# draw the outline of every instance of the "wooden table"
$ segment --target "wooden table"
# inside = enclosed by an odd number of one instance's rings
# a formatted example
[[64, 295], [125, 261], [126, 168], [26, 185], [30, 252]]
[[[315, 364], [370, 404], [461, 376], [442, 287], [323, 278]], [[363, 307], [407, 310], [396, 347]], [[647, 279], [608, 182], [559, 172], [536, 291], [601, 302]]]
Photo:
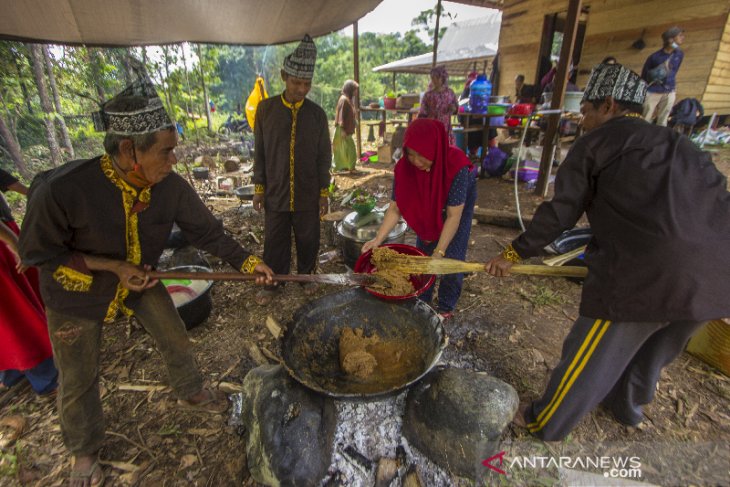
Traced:
[[406, 114], [407, 116], [406, 125], [410, 124], [414, 116], [418, 114], [418, 109], [390, 109], [380, 108], [360, 107], [361, 113], [371, 112], [372, 113], [379, 113], [381, 117], [381, 123], [384, 125], [388, 123], [405, 123], [401, 120], [392, 120], [391, 122], [387, 122], [387, 117], [388, 113], [395, 115], [400, 114]]
[[[500, 128], [520, 130], [541, 130], [537, 127], [524, 127], [519, 125], [512, 127], [505, 125], [490, 125], [488, 119], [506, 117], [523, 119], [529, 117], [524, 115], [511, 115], [503, 114], [499, 115], [493, 114], [484, 114], [478, 113], [464, 112], [457, 115], [460, 116], [464, 116], [465, 123], [462, 125], [464, 133], [479, 131], [482, 131], [482, 147], [484, 148], [488, 147], [489, 135], [489, 128]], [[480, 120], [483, 122], [478, 126], [474, 127], [470, 124], [475, 120]]]

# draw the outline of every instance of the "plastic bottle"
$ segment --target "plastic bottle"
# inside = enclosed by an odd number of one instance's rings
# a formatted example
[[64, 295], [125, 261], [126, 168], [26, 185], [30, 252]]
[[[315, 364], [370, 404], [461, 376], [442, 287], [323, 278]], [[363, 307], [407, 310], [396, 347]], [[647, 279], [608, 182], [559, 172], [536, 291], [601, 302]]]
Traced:
[[470, 108], [472, 112], [482, 114], [487, 113], [488, 101], [491, 94], [491, 84], [485, 74], [480, 74], [470, 86]]

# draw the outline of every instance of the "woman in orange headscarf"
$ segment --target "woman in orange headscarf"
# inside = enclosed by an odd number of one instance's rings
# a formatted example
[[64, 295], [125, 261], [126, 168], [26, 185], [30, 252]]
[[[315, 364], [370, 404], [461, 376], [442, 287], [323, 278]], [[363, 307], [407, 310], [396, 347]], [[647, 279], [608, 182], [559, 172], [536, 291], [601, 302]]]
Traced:
[[[392, 200], [375, 238], [363, 245], [363, 252], [382, 244], [402, 216], [417, 236], [417, 247], [435, 258], [447, 257], [465, 261], [476, 195], [476, 173], [466, 155], [459, 148], [449, 145], [446, 129], [441, 122], [431, 119], [416, 119], [406, 130], [403, 146], [404, 155], [395, 166]], [[461, 293], [464, 274], [449, 274], [440, 279], [437, 310], [445, 317], [451, 316]], [[420, 297], [430, 303], [433, 293], [433, 287]]]

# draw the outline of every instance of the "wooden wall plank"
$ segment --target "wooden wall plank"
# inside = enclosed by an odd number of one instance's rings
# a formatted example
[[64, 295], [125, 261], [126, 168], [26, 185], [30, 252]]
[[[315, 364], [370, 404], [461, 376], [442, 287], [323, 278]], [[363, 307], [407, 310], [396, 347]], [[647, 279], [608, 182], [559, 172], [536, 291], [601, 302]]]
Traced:
[[[730, 58], [730, 32], [727, 27], [729, 19], [730, 3], [726, 0], [695, 0], [688, 2], [681, 0], [585, 0], [590, 7], [577, 84], [584, 87], [591, 67], [608, 55], [614, 55], [622, 63], [639, 72], [648, 56], [661, 47], [661, 33], [672, 25], [679, 25], [687, 31], [682, 48], [686, 56], [678, 74], [677, 99], [688, 97], [701, 98], [707, 86], [714, 86], [716, 78], [726, 85], [730, 84], [730, 79], [726, 79]], [[503, 24], [500, 36], [501, 72], [499, 94], [511, 94], [514, 90], [514, 76], [524, 74], [528, 80], [534, 80], [544, 15], [567, 10], [568, 0], [506, 0], [503, 15], [509, 19]], [[646, 48], [639, 52], [630, 45], [640, 37], [643, 29]], [[519, 16], [509, 18], [510, 14], [518, 12]], [[725, 94], [711, 91], [710, 95]]]

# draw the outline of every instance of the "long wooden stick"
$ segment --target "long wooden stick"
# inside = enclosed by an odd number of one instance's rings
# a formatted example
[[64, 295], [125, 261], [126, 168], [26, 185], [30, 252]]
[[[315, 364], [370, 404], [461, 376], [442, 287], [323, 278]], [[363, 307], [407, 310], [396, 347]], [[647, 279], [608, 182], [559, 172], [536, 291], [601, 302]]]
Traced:
[[[332, 284], [371, 285], [378, 280], [376, 276], [363, 274], [294, 274], [290, 275], [274, 275], [273, 280], [280, 282], [310, 282]], [[261, 275], [253, 274], [246, 274], [235, 272], [194, 272], [172, 271], [151, 271], [146, 274], [152, 279], [185, 280], [239, 281], [252, 281]]]

